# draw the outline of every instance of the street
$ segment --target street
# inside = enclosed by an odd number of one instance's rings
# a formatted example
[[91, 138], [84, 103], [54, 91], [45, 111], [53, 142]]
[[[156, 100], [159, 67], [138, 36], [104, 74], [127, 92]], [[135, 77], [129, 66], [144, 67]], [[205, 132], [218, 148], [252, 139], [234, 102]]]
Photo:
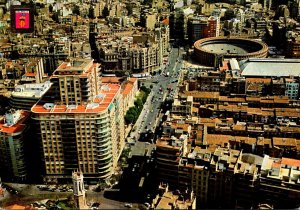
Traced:
[[[6, 191], [5, 196], [0, 198], [0, 206], [6, 206], [11, 205], [17, 202], [20, 205], [27, 205], [39, 201], [51, 199], [52, 200], [61, 200], [66, 199], [73, 196], [73, 192], [54, 192], [42, 190], [38, 189], [37, 185], [33, 185], [21, 184], [10, 183], [9, 185], [18, 191], [18, 194], [13, 194]], [[124, 209], [124, 202], [118, 201], [112, 198], [111, 199], [104, 197], [104, 193], [111, 191], [109, 190], [98, 192], [94, 192], [93, 190], [87, 189], [86, 194], [87, 203], [90, 207], [94, 203], [100, 203], [99, 209]], [[134, 206], [138, 206], [135, 203]]]
[[[132, 147], [132, 153], [136, 155], [144, 153], [147, 148], [147, 151], [154, 149], [153, 141], [154, 137], [153, 132], [155, 132], [156, 127], [159, 123], [161, 117], [160, 113], [161, 109], [160, 108], [162, 104], [166, 98], [170, 99], [174, 98], [177, 92], [177, 84], [179, 77], [179, 72], [182, 66], [182, 49], [177, 48], [173, 48], [170, 54], [168, 63], [162, 71], [160, 75], [157, 75], [145, 80], [142, 80], [143, 85], [149, 88], [152, 87], [151, 92], [137, 121], [134, 127], [134, 131], [131, 132], [130, 137], [130, 141], [136, 140], [135, 144]], [[151, 141], [144, 142], [147, 137], [152, 134]]]

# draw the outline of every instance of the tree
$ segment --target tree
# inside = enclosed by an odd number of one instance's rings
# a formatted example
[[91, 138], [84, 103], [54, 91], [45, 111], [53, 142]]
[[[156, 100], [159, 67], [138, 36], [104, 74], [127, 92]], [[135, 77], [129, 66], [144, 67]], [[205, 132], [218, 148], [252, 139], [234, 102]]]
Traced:
[[103, 18], [107, 18], [105, 17], [109, 16], [109, 11], [107, 6], [106, 5], [103, 9], [102, 14]]
[[80, 15], [80, 9], [78, 5], [74, 5], [72, 12], [74, 15]]
[[152, 91], [151, 90], [144, 86], [142, 86], [141, 85], [140, 90], [146, 93], [147, 94], [148, 94]]
[[143, 101], [139, 98], [137, 98], [134, 102], [134, 104], [137, 108], [140, 112], [141, 111], [143, 107]]
[[134, 123], [134, 118], [135, 118], [133, 114], [127, 112], [125, 116], [125, 120], [127, 124]]
[[[125, 120], [127, 124], [131, 123], [135, 123], [138, 118], [140, 113], [142, 109], [142, 104], [144, 103], [137, 102], [137, 105], [141, 106], [140, 110], [137, 106], [131, 107], [130, 107], [125, 116]], [[135, 104], [137, 100], [138, 101], [137, 99], [135, 102]]]

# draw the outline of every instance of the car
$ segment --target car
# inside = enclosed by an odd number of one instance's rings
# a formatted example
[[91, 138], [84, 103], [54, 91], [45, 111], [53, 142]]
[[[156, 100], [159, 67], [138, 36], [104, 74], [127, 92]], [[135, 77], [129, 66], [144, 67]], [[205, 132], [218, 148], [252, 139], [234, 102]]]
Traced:
[[124, 206], [128, 208], [132, 208], [132, 204], [128, 203], [125, 203]]
[[150, 204], [146, 202], [146, 203], [143, 204], [146, 206], [146, 208], [150, 208], [151, 205]]
[[94, 210], [99, 209], [100, 203], [96, 203], [98, 202], [92, 204], [92, 209], [96, 209]]

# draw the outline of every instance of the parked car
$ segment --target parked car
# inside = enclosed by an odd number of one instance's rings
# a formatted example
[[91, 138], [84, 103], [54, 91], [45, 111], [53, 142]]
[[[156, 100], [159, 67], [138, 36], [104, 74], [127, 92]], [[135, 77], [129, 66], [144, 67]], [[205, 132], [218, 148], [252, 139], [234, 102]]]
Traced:
[[128, 203], [125, 203], [124, 206], [128, 208], [132, 208], [132, 204]]

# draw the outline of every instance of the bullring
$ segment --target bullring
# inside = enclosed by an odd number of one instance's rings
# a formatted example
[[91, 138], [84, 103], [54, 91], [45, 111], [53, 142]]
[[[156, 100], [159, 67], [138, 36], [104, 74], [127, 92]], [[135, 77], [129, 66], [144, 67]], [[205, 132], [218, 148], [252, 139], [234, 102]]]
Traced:
[[232, 58], [236, 58], [237, 60], [241, 60], [251, 58], [263, 58], [267, 57], [268, 51], [268, 46], [264, 42], [255, 40], [240, 38], [213, 37], [209, 38], [201, 39], [194, 43], [194, 55], [196, 60], [200, 63], [204, 65], [211, 66], [216, 66], [218, 59], [222, 57], [227, 59]]

